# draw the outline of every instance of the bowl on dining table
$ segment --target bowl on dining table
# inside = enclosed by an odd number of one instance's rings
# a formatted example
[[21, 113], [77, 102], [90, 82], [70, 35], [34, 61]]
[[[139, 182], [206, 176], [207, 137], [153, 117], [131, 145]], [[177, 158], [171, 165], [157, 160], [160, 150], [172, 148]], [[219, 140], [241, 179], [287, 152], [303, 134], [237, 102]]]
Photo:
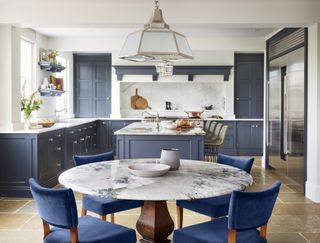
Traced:
[[128, 166], [128, 171], [132, 174], [136, 176], [143, 177], [157, 177], [162, 176], [167, 173], [170, 169], [170, 167], [169, 165], [161, 164], [141, 163], [135, 163], [137, 164], [132, 164]]

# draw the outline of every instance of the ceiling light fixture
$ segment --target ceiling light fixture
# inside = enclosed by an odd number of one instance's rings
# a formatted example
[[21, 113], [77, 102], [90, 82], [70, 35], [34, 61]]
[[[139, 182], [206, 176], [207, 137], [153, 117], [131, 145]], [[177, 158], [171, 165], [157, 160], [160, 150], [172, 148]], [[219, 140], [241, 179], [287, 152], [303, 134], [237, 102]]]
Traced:
[[185, 36], [170, 29], [169, 25], [165, 23], [162, 15], [162, 11], [159, 7], [159, 2], [155, 0], [155, 8], [154, 13], [149, 22], [144, 25], [144, 29], [134, 32], [128, 35], [120, 54], [119, 58], [136, 62], [154, 62], [157, 70], [160, 76], [168, 76], [172, 75], [173, 69], [173, 62], [176, 61], [189, 59], [193, 59], [193, 55]]

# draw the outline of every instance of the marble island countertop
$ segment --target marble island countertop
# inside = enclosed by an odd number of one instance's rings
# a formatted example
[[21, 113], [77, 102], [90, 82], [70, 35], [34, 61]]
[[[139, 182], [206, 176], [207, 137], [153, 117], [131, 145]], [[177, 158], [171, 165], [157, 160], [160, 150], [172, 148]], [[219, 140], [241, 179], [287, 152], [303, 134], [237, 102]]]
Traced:
[[159, 131], [157, 128], [156, 123], [135, 122], [119, 130], [114, 133], [116, 135], [190, 135], [198, 135], [203, 136], [207, 133], [200, 128], [184, 129], [169, 130], [160, 126]]
[[141, 200], [178, 200], [182, 199], [186, 200], [191, 199], [205, 198], [227, 194], [235, 190], [243, 190], [253, 182], [251, 175], [242, 170], [230, 166], [200, 161], [190, 160], [181, 160], [181, 165], [179, 170], [169, 172], [163, 176], [159, 177], [147, 178], [135, 176], [130, 174], [127, 167], [133, 163], [156, 163], [156, 159], [133, 159], [131, 160], [119, 160], [96, 163], [75, 167], [62, 173], [59, 177], [59, 182], [66, 187], [72, 188], [74, 190], [85, 194], [116, 198], [118, 199]]

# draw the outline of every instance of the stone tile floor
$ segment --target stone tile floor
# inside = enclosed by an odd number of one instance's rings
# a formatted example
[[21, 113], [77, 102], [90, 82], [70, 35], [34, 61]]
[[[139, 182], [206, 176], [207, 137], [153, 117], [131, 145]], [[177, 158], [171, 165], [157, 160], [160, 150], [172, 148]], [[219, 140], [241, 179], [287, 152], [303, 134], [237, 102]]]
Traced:
[[[273, 181], [277, 179], [282, 180], [283, 184], [268, 227], [268, 243], [303, 243], [307, 242], [320, 243], [320, 204], [316, 204], [309, 200], [303, 196], [303, 189], [289, 179], [276, 173], [275, 171], [265, 170], [260, 167], [260, 161], [258, 157], [252, 170], [252, 175], [255, 183], [246, 190], [250, 191], [254, 191], [262, 189], [272, 184]], [[34, 201], [28, 198], [0, 198], [0, 243], [33, 243], [42, 242], [42, 226]], [[141, 209], [133, 209], [116, 214], [116, 223], [134, 228]], [[209, 218], [187, 210], [184, 210], [184, 224], [185, 226], [202, 222], [209, 220]], [[174, 202], [168, 202], [169, 211], [175, 221], [176, 219], [176, 210]], [[80, 210], [81, 205], [81, 195], [76, 193], [77, 205]]]

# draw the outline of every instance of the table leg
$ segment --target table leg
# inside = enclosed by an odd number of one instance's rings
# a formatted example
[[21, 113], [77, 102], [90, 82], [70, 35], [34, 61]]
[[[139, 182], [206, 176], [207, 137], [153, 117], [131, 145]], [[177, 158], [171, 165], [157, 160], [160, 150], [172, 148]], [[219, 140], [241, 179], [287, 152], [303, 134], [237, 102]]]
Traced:
[[143, 243], [166, 243], [171, 241], [166, 238], [174, 231], [174, 223], [169, 213], [166, 201], [145, 201], [143, 206], [141, 210], [141, 214], [136, 224], [137, 231], [142, 235], [143, 239], [139, 240]]

